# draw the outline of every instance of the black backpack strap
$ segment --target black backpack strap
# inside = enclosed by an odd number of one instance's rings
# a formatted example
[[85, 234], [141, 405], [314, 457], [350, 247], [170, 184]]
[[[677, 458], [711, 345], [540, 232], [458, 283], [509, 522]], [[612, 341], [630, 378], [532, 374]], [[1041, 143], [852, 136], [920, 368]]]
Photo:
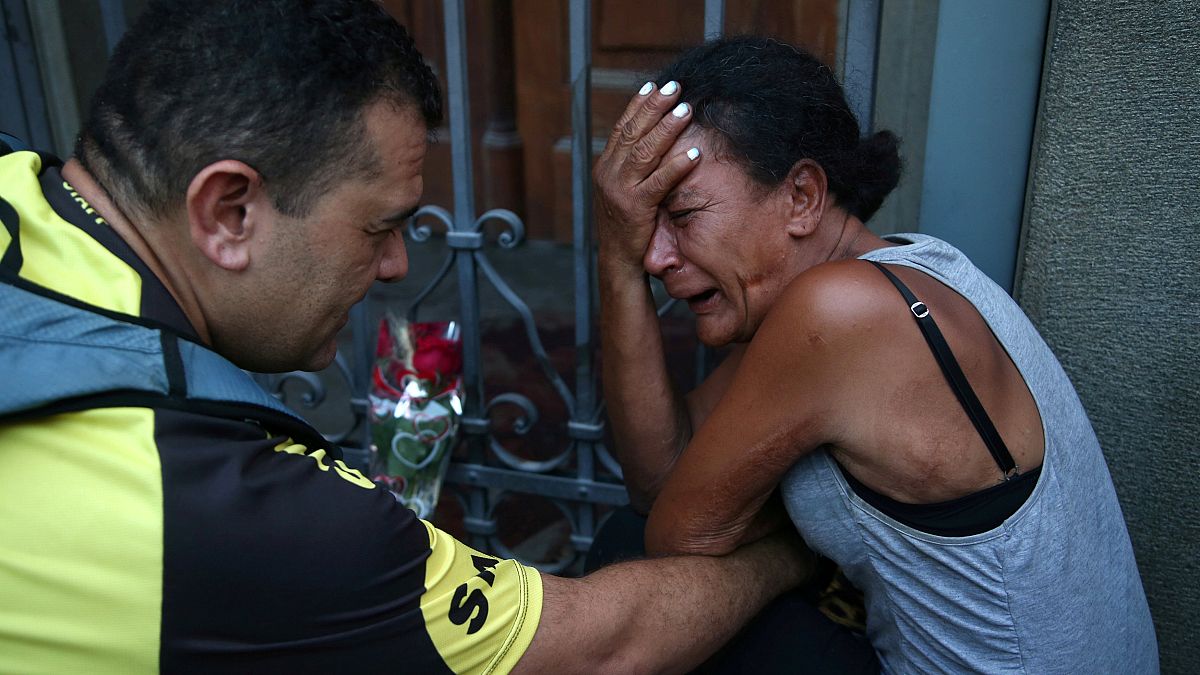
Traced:
[[922, 333], [951, 388], [1007, 480], [1016, 475], [1018, 468], [1011, 454], [966, 378], [943, 335], [931, 315], [928, 307], [913, 294], [907, 286], [890, 271], [876, 261], [868, 260], [888, 278], [903, 296]]

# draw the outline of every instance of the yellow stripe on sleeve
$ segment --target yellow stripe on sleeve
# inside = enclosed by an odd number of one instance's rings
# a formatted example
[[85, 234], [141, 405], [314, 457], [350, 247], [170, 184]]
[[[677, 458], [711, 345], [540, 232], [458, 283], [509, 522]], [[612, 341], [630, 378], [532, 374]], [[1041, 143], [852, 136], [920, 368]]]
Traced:
[[428, 633], [447, 666], [456, 673], [508, 673], [530, 645], [539, 623], [542, 604], [542, 588], [539, 573], [513, 560], [502, 560], [480, 553], [422, 520], [429, 533], [431, 554], [426, 563], [426, 591], [421, 600], [421, 607]]

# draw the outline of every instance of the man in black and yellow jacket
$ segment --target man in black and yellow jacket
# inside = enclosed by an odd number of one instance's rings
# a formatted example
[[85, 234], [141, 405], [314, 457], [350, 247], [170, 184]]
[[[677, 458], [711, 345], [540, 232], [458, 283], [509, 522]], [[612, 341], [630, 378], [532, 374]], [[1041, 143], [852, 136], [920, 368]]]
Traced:
[[796, 584], [806, 572], [804, 555], [785, 538], [765, 538], [723, 558], [681, 557], [624, 563], [578, 580], [561, 579], [472, 550], [415, 516], [345, 463], [311, 427], [250, 384], [240, 370], [320, 369], [334, 358], [337, 332], [374, 280], [400, 280], [408, 269], [400, 227], [418, 206], [427, 132], [441, 121], [437, 82], [406, 33], [371, 0], [167, 0], [153, 3], [119, 45], [70, 161], [21, 150], [0, 157], [0, 672], [558, 672], [683, 670], [700, 662], [775, 594]]

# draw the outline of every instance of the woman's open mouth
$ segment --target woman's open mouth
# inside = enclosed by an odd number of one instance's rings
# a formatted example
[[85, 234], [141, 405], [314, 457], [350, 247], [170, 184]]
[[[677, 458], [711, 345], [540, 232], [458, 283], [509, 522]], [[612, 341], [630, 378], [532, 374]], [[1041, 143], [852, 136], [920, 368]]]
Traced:
[[709, 309], [714, 305], [718, 293], [717, 289], [709, 289], [695, 295], [688, 297], [686, 301], [690, 309], [695, 313], [700, 313]]

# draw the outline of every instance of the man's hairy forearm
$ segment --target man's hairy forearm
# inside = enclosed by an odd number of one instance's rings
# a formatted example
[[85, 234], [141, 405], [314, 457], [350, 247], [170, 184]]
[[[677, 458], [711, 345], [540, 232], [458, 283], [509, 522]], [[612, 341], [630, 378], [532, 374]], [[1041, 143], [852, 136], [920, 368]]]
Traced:
[[[713, 654], [771, 599], [802, 582], [812, 571], [812, 557], [793, 534], [769, 537], [722, 557], [692, 556], [667, 557], [616, 564], [577, 581], [544, 576], [545, 597], [542, 622], [529, 660], [521, 663], [533, 673], [539, 665], [553, 664], [553, 672], [590, 672], [639, 673], [688, 671]], [[563, 641], [571, 647], [554, 662], [548, 661], [549, 654], [541, 651], [541, 640]]]
[[648, 509], [676, 458], [690, 438], [691, 429], [684, 401], [674, 387], [667, 372], [660, 328], [645, 275], [603, 264], [603, 256], [600, 269], [604, 392], [615, 442], [615, 452], [623, 468], [625, 481], [636, 509], [643, 511]]

